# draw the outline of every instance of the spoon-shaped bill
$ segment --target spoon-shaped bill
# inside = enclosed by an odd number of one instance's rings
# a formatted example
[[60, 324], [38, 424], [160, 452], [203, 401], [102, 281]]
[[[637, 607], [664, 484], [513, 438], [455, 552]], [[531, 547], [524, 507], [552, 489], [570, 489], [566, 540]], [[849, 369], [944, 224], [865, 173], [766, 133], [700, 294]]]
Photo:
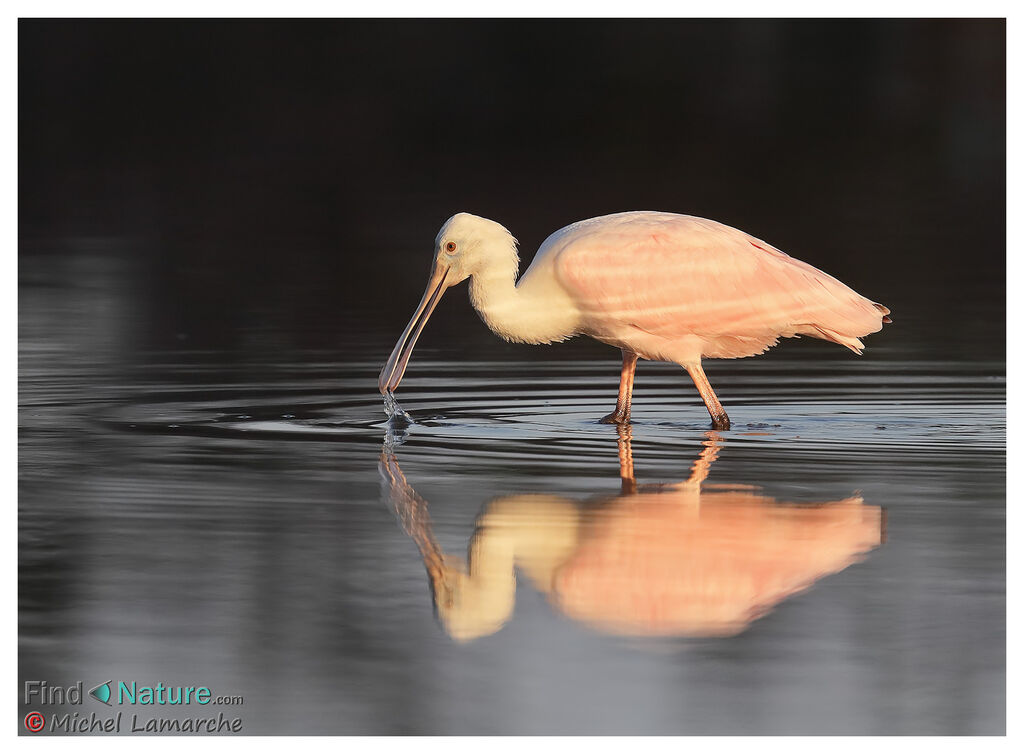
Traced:
[[402, 380], [414, 347], [426, 323], [444, 292], [446, 288], [445, 283], [449, 268], [435, 264], [423, 296], [417, 308], [395, 346], [387, 362], [379, 375], [379, 389], [382, 394], [395, 391]]

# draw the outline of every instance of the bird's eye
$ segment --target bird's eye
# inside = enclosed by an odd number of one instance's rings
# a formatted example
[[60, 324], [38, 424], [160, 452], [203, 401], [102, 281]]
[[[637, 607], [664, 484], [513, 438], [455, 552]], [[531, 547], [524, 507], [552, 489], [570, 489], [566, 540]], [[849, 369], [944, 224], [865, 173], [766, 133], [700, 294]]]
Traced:
[[449, 253], [454, 253], [457, 248], [457, 243], [450, 241], [445, 244], [445, 250]]

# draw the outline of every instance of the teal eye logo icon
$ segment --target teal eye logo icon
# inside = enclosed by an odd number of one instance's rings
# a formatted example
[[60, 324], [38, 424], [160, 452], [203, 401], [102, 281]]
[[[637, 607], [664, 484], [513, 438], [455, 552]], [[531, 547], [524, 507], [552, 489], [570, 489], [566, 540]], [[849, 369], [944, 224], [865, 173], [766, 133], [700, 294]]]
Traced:
[[104, 704], [110, 707], [110, 701], [109, 701], [111, 694], [110, 685], [111, 681], [109, 680], [98, 685], [89, 690], [88, 693], [91, 697]]

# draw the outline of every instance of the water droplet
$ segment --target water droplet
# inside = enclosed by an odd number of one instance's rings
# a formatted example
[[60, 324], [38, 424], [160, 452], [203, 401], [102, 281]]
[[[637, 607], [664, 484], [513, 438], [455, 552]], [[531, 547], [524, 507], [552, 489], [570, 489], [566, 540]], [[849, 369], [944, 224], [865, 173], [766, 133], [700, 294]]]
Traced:
[[408, 426], [414, 423], [412, 418], [400, 405], [394, 397], [392, 392], [388, 391], [383, 396], [385, 410], [389, 418], [389, 423], [392, 427], [399, 428]]

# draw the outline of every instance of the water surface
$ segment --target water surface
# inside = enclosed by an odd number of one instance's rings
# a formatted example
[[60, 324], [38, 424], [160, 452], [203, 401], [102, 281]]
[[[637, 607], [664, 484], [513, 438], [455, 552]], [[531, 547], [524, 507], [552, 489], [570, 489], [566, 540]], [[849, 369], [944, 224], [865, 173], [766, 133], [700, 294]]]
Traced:
[[[90, 299], [39, 288], [25, 291], [20, 364], [21, 678], [158, 680], [243, 695], [246, 733], [999, 733], [1005, 728], [1005, 388], [1002, 363], [853, 358], [841, 352], [712, 364], [707, 371], [734, 419], [731, 432], [708, 433], [706, 411], [680, 368], [641, 363], [629, 434], [597, 422], [615, 399], [616, 359], [573, 359], [571, 344], [538, 360], [472, 360], [422, 348], [398, 394], [414, 425], [389, 427], [374, 381], [389, 342], [382, 339], [356, 360], [314, 350], [276, 359], [225, 360], [223, 352], [196, 350], [142, 353], [129, 361], [80, 330], [51, 327]], [[445, 621], [430, 563], [457, 566], [472, 541], [498, 552], [510, 542], [517, 553], [494, 579], [478, 579], [476, 601], [494, 614], [461, 633]], [[694, 493], [692, 475], [703, 460], [704, 481]]]

